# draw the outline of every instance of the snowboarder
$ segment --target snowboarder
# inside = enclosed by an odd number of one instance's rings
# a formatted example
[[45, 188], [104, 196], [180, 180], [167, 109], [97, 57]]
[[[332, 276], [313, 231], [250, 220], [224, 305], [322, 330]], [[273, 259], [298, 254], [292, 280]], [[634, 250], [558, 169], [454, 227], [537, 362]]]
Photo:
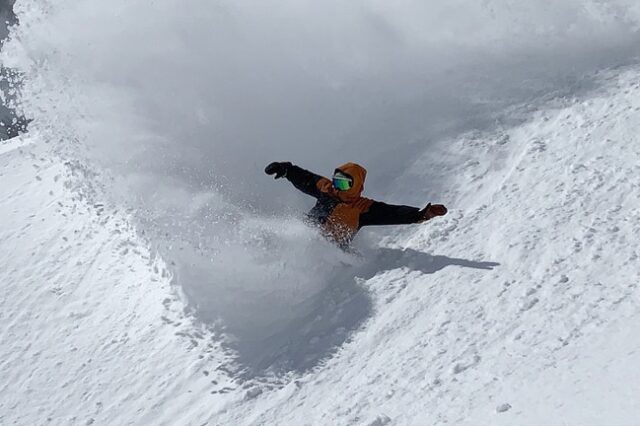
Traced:
[[265, 167], [265, 173], [269, 175], [275, 175], [275, 179], [286, 178], [299, 190], [317, 199], [316, 203], [307, 216], [312, 223], [318, 224], [325, 235], [334, 241], [343, 249], [348, 248], [352, 240], [361, 227], [372, 225], [391, 225], [420, 223], [446, 214], [448, 209], [443, 205], [430, 203], [423, 209], [401, 205], [391, 205], [362, 197], [367, 170], [355, 163], [347, 163], [335, 169], [332, 180], [315, 174], [289, 162], [274, 162]]

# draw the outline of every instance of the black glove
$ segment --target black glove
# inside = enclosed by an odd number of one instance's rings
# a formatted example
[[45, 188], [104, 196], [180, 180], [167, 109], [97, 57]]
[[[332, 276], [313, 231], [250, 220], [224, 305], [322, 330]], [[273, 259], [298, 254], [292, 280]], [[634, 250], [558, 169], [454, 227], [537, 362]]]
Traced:
[[286, 177], [287, 172], [292, 165], [292, 163], [288, 162], [271, 162], [265, 169], [265, 173], [269, 175], [275, 175], [275, 179], [280, 179], [278, 178]]
[[422, 217], [422, 221], [426, 221], [431, 219], [437, 216], [442, 216], [446, 214], [448, 210], [444, 205], [438, 204], [433, 204], [429, 203], [425, 208], [420, 211]]

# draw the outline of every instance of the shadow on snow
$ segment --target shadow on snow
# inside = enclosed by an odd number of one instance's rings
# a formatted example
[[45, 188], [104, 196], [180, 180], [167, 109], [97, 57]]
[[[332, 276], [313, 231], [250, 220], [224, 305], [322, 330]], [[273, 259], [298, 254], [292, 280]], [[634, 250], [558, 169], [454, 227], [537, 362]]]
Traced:
[[[433, 274], [448, 266], [457, 266], [485, 270], [490, 270], [500, 264], [493, 262], [484, 262], [429, 254], [410, 249], [399, 249], [379, 248], [367, 253], [362, 263], [355, 265], [340, 265], [333, 271], [331, 284], [292, 308], [287, 321], [269, 325], [269, 333], [255, 332], [238, 323], [233, 315], [218, 317], [224, 324], [225, 332], [230, 338], [227, 344], [236, 354], [237, 368], [232, 369], [239, 378], [247, 379], [275, 374], [279, 375], [291, 372], [303, 372], [315, 367], [332, 356], [366, 321], [372, 314], [372, 299], [367, 290], [357, 282], [356, 277], [368, 279], [382, 272], [403, 267], [426, 274]], [[194, 313], [202, 321], [211, 322], [215, 315], [208, 309], [196, 309]], [[200, 297], [191, 293], [191, 299]], [[198, 304], [201, 308], [208, 305]]]

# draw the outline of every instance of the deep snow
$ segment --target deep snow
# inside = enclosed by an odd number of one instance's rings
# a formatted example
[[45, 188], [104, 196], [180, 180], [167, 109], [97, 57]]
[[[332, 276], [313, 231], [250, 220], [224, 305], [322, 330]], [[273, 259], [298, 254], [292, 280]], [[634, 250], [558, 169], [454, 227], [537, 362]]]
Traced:
[[[0, 144], [0, 239], [2, 298], [0, 302], [0, 424], [111, 424], [635, 424], [640, 413], [637, 339], [640, 217], [640, 184], [638, 26], [640, 11], [633, 2], [552, 2], [539, 5], [458, 1], [465, 15], [433, 2], [393, 4], [373, 2], [312, 4], [280, 2], [267, 9], [257, 2], [221, 3], [197, 2], [187, 9], [179, 2], [49, 2], [30, 0], [15, 4], [22, 22], [3, 49], [2, 62], [22, 73], [19, 109], [34, 120], [30, 134]], [[357, 159], [371, 168], [367, 194], [400, 203], [445, 202], [451, 214], [424, 225], [364, 231], [357, 240], [358, 255], [344, 255], [299, 221], [310, 200], [295, 195], [287, 183], [271, 181], [261, 174], [265, 161], [288, 158], [321, 172], [346, 159]]]

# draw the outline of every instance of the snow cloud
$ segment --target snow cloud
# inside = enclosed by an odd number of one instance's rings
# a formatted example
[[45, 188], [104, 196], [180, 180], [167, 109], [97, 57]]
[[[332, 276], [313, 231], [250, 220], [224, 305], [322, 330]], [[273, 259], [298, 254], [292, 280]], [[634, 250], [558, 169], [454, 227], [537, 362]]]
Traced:
[[[504, 109], [546, 92], [562, 90], [583, 74], [602, 67], [626, 63], [640, 53], [640, 8], [635, 0], [544, 0], [358, 1], [326, 0], [226, 1], [192, 0], [128, 1], [17, 0], [15, 7], [21, 23], [3, 49], [2, 64], [19, 70], [24, 77], [20, 107], [26, 116], [34, 119], [31, 129], [45, 136], [62, 156], [74, 158], [112, 178], [100, 182], [106, 193], [133, 210], [151, 239], [180, 261], [177, 270], [196, 263], [205, 273], [185, 284], [195, 299], [230, 291], [229, 264], [215, 266], [222, 253], [250, 252], [246, 259], [260, 259], [269, 245], [248, 243], [274, 226], [268, 221], [256, 226], [255, 217], [304, 209], [310, 203], [284, 183], [270, 181], [261, 171], [269, 161], [288, 160], [321, 173], [329, 173], [338, 163], [358, 161], [370, 168], [368, 194], [411, 203], [427, 202], [393, 187], [393, 180], [442, 138], [495, 123]], [[234, 271], [240, 284], [261, 276], [264, 283], [279, 279], [272, 262], [256, 262]], [[299, 260], [301, 251], [284, 251], [282, 262], [298, 261], [290, 286], [305, 276], [307, 266], [326, 255], [328, 248], [309, 256], [309, 263]], [[262, 302], [263, 292], [245, 294], [243, 309]], [[187, 257], [174, 251], [181, 246], [199, 253]]]

